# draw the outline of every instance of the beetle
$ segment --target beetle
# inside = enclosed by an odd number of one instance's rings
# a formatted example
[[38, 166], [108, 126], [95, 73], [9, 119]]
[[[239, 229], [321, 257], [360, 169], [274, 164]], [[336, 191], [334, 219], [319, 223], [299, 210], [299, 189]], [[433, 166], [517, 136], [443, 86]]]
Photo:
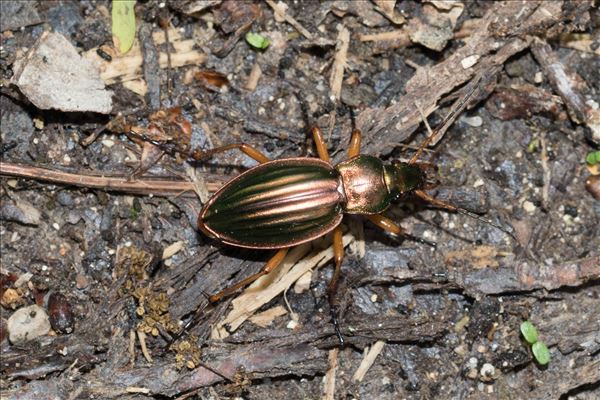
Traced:
[[[389, 233], [425, 242], [406, 233], [401, 226], [382, 214], [392, 203], [407, 194], [413, 194], [436, 206], [461, 213], [504, 229], [467, 211], [435, 199], [424, 191], [437, 186], [427, 172], [433, 166], [429, 163], [418, 161], [421, 153], [436, 135], [430, 129], [430, 135], [408, 162], [394, 161], [388, 164], [376, 157], [360, 153], [361, 133], [357, 128], [352, 132], [346, 160], [332, 165], [321, 130], [315, 127], [311, 131], [319, 158], [290, 158], [271, 160], [254, 147], [244, 143], [231, 144], [205, 151], [196, 150], [192, 157], [197, 160], [225, 151], [237, 149], [260, 163], [229, 181], [210, 198], [200, 211], [197, 223], [198, 229], [208, 236], [226, 244], [244, 248], [266, 250], [277, 250], [260, 271], [208, 298], [210, 302], [214, 303], [270, 272], [282, 262], [290, 248], [332, 232], [335, 268], [327, 289], [334, 327], [341, 345], [343, 341], [337, 322], [337, 311], [334, 298], [341, 272], [341, 267], [344, 254], [341, 224], [344, 214], [354, 214], [363, 215], [373, 223]], [[452, 113], [446, 117], [442, 126], [453, 117]]]

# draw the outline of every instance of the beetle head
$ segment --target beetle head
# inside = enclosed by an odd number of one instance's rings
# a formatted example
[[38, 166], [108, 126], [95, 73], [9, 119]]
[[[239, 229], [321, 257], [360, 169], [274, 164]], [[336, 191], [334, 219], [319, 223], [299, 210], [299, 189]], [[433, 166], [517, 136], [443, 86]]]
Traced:
[[[384, 171], [384, 178], [392, 197], [397, 198], [404, 194], [417, 190], [429, 189], [438, 185], [438, 181], [435, 177], [436, 166], [428, 163], [410, 163], [397, 161], [393, 161], [391, 165], [386, 165]], [[427, 171], [434, 171], [431, 174]]]

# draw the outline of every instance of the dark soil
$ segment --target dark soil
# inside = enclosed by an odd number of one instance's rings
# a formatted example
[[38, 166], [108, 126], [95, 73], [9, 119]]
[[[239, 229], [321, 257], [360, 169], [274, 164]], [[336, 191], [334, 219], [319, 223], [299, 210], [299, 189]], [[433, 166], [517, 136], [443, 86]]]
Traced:
[[[273, 253], [223, 245], [195, 230], [201, 202], [192, 191], [180, 196], [131, 193], [17, 178], [1, 169], [1, 388], [4, 399], [80, 398], [327, 399], [325, 374], [336, 377], [332, 399], [481, 399], [593, 399], [600, 392], [600, 203], [584, 186], [590, 171], [584, 160], [600, 143], [587, 116], [600, 100], [599, 12], [590, 2], [531, 2], [519, 23], [491, 24], [473, 48], [480, 60], [470, 69], [453, 60], [480, 25], [518, 2], [468, 2], [455, 24], [442, 29], [431, 19], [440, 13], [429, 2], [397, 1], [395, 23], [370, 1], [288, 2], [287, 13], [312, 34], [310, 40], [286, 22], [278, 22], [268, 3], [189, 1], [137, 1], [138, 40], [147, 46], [142, 76], [149, 89], [144, 97], [129, 90], [120, 82], [112, 83], [114, 104], [111, 115], [39, 110], [11, 83], [14, 62], [31, 48], [44, 31], [60, 32], [81, 52], [111, 47], [110, 1], [2, 2], [0, 63], [2, 163], [50, 168], [84, 176], [101, 174], [136, 179], [158, 176], [179, 182], [187, 180], [190, 165], [214, 187], [257, 163], [235, 150], [203, 162], [187, 161], [177, 145], [137, 176], [143, 142], [109, 127], [87, 147], [80, 143], [122, 112], [134, 126], [147, 127], [152, 113], [177, 105], [192, 125], [190, 148], [212, 148], [221, 144], [247, 142], [271, 158], [317, 156], [308, 128], [317, 124], [324, 131], [334, 163], [344, 159], [353, 124], [363, 130], [363, 152], [386, 159], [409, 159], [427, 135], [416, 106], [421, 106], [434, 130], [470, 89], [477, 92], [440, 141], [421, 158], [436, 165], [441, 185], [429, 194], [479, 215], [480, 219], [439, 209], [413, 196], [407, 196], [384, 213], [417, 237], [436, 243], [436, 247], [387, 234], [359, 216], [346, 217], [343, 225], [355, 238], [346, 251], [337, 298], [341, 306], [340, 327], [347, 343], [341, 349], [330, 320], [326, 289], [333, 270], [331, 262], [313, 272], [309, 290], [277, 296], [257, 312], [280, 306], [288, 312], [264, 327], [248, 320], [223, 340], [210, 335], [213, 327], [230, 311], [232, 297], [210, 306], [206, 297], [258, 271]], [[150, 43], [164, 18], [206, 58], [203, 64], [159, 69], [156, 54], [167, 46]], [[48, 334], [16, 345], [8, 341], [7, 320], [16, 309], [34, 304], [47, 308], [53, 328]], [[561, 94], [542, 58], [547, 45], [569, 76], [585, 110], [581, 113]], [[526, 320], [533, 322], [552, 356], [549, 365], [538, 364], [518, 328]], [[340, 99], [332, 98], [330, 81], [342, 28], [350, 32]], [[438, 52], [415, 42], [415, 31], [437, 32], [450, 31], [450, 41]], [[386, 343], [361, 381], [353, 377], [367, 353], [379, 341]], [[263, 34], [272, 41], [266, 50], [253, 49], [243, 37], [247, 30]], [[405, 39], [362, 41], [360, 36], [405, 29]], [[569, 45], [566, 33], [579, 32], [592, 41], [587, 52]], [[255, 65], [263, 72], [255, 89], [245, 87]], [[553, 18], [539, 22], [534, 11], [548, 6]], [[163, 260], [163, 250], [179, 241], [181, 250]], [[143, 332], [152, 362], [143, 356], [138, 332]], [[212, 80], [193, 76], [208, 70], [223, 74]], [[169, 344], [183, 325], [188, 325], [175, 346]], [[331, 243], [328, 236], [312, 248], [327, 248]], [[192, 5], [211, 5], [190, 14]]]

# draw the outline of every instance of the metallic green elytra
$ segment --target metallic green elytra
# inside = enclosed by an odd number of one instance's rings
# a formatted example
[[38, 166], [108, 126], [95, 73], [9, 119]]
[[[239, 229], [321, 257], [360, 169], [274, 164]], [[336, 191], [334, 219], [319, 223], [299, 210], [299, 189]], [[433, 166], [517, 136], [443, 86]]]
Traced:
[[317, 238], [331, 231], [341, 223], [344, 213], [355, 214], [379, 214], [389, 207], [390, 203], [401, 194], [422, 187], [425, 182], [425, 177], [419, 166], [402, 163], [385, 164], [378, 158], [365, 155], [360, 155], [334, 166], [329, 163], [316, 158], [294, 158], [271, 161], [254, 167], [231, 180], [212, 197], [203, 208], [199, 216], [198, 225], [203, 232], [225, 243], [241, 247], [264, 249], [275, 249], [297, 245]]
[[332, 230], [341, 222], [343, 214], [342, 204], [343, 196], [338, 190], [339, 184], [339, 173], [328, 163], [314, 158], [293, 158], [273, 161], [259, 165], [243, 173], [229, 182], [215, 194], [203, 208], [199, 217], [199, 227], [208, 234], [226, 243], [242, 247], [267, 249], [287, 247], [312, 240]]

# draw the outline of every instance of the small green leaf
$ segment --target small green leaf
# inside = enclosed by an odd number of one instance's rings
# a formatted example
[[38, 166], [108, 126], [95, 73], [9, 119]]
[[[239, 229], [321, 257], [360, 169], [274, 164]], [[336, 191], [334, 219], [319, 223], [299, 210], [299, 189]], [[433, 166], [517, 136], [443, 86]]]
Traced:
[[525, 322], [521, 323], [520, 328], [522, 334], [525, 339], [529, 344], [533, 344], [537, 342], [538, 338], [538, 334], [537, 330], [534, 325], [530, 322], [528, 321], [523, 321]]
[[113, 40], [115, 44], [119, 49], [121, 53], [125, 53], [131, 49], [135, 38], [136, 30], [136, 25], [134, 9], [135, 4], [135, 0], [113, 0], [112, 5], [112, 28]]
[[245, 40], [253, 47], [262, 50], [266, 49], [269, 45], [270, 43], [269, 39], [259, 34], [254, 33], [252, 32], [248, 32], [245, 36]]
[[530, 141], [528, 145], [527, 150], [528, 153], [532, 153], [536, 151], [539, 146], [539, 141], [538, 139], [534, 139]]
[[550, 352], [545, 344], [545, 343], [538, 341], [532, 345], [532, 351], [537, 362], [541, 365], [545, 365], [549, 363], [551, 358]]
[[594, 165], [600, 163], [600, 151], [595, 151], [587, 154], [586, 158], [586, 162], [591, 165]]

